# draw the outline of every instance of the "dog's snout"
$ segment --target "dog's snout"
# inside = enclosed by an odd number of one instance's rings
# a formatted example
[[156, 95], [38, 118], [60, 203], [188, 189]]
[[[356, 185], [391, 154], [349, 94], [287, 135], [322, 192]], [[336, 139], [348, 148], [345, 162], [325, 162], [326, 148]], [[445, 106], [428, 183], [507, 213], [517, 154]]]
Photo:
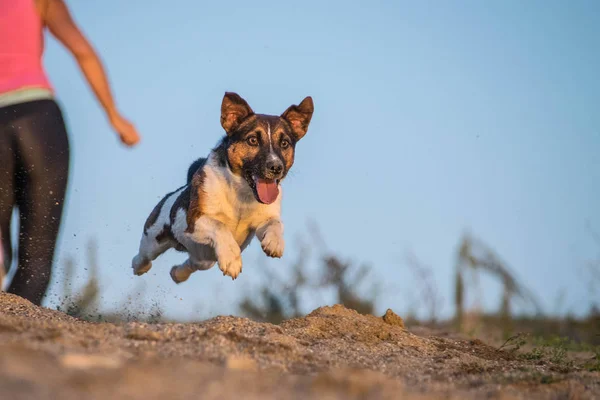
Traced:
[[278, 175], [282, 173], [283, 169], [283, 164], [281, 160], [277, 158], [271, 158], [271, 159], [267, 161], [266, 165], [268, 172], [274, 175]]

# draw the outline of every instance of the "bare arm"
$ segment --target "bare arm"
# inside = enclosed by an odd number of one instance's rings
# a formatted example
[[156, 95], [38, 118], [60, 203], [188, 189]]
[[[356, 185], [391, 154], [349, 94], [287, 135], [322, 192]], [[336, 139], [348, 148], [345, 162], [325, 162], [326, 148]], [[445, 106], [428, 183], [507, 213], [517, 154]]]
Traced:
[[107, 77], [101, 61], [92, 46], [81, 32], [71, 16], [69, 11], [63, 0], [43, 0], [41, 6], [41, 13], [44, 22], [51, 32], [70, 52], [76, 60], [86, 79], [104, 110], [112, 126], [119, 135], [124, 144], [131, 146], [139, 142], [139, 136], [134, 126], [121, 115], [115, 104]]

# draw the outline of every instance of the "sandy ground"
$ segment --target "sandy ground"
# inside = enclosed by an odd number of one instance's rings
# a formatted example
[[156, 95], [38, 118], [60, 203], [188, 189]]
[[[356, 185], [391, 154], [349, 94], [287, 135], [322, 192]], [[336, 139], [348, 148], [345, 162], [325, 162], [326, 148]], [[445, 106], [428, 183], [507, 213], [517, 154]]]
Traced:
[[575, 368], [566, 372], [549, 362], [523, 360], [509, 352], [499, 351], [477, 340], [462, 339], [457, 336], [416, 329], [417, 334], [404, 330], [401, 318], [390, 312], [384, 317], [364, 316], [340, 306], [319, 308], [303, 318], [289, 320], [278, 326], [235, 317], [218, 317], [196, 324], [91, 323], [78, 320], [57, 311], [34, 306], [27, 301], [5, 293], [0, 293], [0, 399], [185, 399], [189, 398], [216, 399], [244, 398], [249, 399], [422, 399], [437, 398], [460, 399], [585, 399], [600, 398], [600, 374]]

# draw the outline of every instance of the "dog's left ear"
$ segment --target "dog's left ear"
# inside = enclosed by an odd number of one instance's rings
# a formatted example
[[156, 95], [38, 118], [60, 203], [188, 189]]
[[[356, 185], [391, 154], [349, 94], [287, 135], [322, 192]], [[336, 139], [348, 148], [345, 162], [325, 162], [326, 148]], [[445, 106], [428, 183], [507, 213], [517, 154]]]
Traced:
[[314, 111], [313, 99], [309, 96], [304, 99], [299, 105], [292, 105], [280, 116], [290, 123], [293, 133], [296, 137], [296, 140], [300, 140], [306, 133]]

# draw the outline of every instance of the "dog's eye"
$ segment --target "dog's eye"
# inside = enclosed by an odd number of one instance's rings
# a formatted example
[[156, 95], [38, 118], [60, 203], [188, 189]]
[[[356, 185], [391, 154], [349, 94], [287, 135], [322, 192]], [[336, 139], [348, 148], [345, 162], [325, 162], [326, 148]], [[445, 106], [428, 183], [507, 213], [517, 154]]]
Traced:
[[281, 148], [284, 149], [288, 148], [290, 144], [288, 140], [284, 139], [283, 139], [280, 144]]
[[258, 144], [258, 138], [255, 136], [250, 136], [247, 140], [248, 144], [250, 144], [252, 146], [257, 146]]

